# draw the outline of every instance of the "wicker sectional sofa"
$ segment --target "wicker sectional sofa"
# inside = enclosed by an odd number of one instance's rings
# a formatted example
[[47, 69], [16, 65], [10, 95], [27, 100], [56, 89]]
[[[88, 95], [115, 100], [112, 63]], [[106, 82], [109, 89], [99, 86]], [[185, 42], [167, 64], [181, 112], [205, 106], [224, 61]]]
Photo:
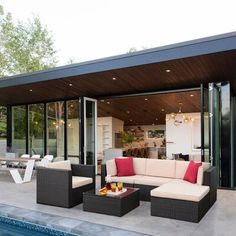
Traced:
[[151, 215], [170, 218], [194, 222], [199, 222], [200, 220], [214, 203], [217, 197], [216, 169], [208, 163], [203, 162], [201, 167], [199, 169], [197, 179], [197, 183], [193, 184], [183, 180], [183, 178], [189, 164], [189, 161], [164, 160], [137, 158], [133, 158], [133, 163], [135, 175], [131, 176], [118, 177], [116, 167], [115, 160], [109, 160], [102, 167], [101, 181], [102, 185], [105, 185], [105, 179], [108, 174], [110, 179], [115, 182], [122, 182], [127, 186], [135, 187], [140, 189], [140, 200], [147, 201], [151, 201]]

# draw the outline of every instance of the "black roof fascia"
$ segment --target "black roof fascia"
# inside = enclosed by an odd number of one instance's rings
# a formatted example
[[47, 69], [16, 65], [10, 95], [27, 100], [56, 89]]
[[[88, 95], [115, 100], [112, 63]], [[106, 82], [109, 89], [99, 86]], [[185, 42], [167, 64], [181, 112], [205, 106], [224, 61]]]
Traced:
[[233, 50], [236, 50], [236, 32], [233, 32], [224, 34], [180, 43], [144, 50], [137, 52], [110, 57], [81, 63], [58, 67], [44, 71], [42, 71], [12, 76], [0, 80], [0, 88], [4, 88], [9, 87], [34, 83], [64, 78], [68, 78], [74, 76], [118, 69], [155, 63], [190, 57], [203, 55]]

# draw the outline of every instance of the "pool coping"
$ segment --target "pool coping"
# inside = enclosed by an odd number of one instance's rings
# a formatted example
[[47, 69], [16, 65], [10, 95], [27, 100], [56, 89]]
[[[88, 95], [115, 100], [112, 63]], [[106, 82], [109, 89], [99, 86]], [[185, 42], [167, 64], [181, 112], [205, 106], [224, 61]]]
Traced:
[[70, 234], [78, 234], [82, 236], [111, 236], [115, 235], [128, 236], [147, 236], [149, 235], [133, 231], [126, 230], [118, 228], [89, 222], [61, 216], [53, 214], [45, 213], [33, 210], [30, 210], [5, 204], [0, 203], [0, 216], [6, 217], [20, 221], [41, 226], [46, 227], [50, 229], [58, 230]]

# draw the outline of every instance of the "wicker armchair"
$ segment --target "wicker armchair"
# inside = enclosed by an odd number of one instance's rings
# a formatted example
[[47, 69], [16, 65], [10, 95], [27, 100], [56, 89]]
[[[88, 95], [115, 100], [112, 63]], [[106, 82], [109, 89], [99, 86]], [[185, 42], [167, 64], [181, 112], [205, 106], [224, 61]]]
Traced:
[[[55, 169], [40, 167], [37, 168], [37, 203], [70, 208], [83, 202], [83, 192], [95, 189], [95, 165], [71, 165], [71, 170]], [[76, 176], [92, 178], [92, 183], [76, 187], [73, 188], [72, 184], [72, 176]]]

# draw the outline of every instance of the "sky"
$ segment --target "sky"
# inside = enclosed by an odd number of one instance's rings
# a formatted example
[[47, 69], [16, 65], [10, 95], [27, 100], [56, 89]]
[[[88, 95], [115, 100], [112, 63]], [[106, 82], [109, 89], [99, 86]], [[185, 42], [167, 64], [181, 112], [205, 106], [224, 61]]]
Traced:
[[58, 65], [67, 65], [70, 58], [75, 62], [80, 62], [127, 53], [129, 49], [134, 47], [138, 50], [145, 48], [152, 48], [190, 40], [229, 32], [236, 31], [236, 13], [235, 15], [236, 4], [236, 0], [159, 0], [66, 0], [0, 0], [0, 5], [3, 5], [6, 12], [12, 12], [13, 18], [25, 21], [35, 15], [39, 16], [44, 26], [45, 24], [53, 36], [59, 61]]

